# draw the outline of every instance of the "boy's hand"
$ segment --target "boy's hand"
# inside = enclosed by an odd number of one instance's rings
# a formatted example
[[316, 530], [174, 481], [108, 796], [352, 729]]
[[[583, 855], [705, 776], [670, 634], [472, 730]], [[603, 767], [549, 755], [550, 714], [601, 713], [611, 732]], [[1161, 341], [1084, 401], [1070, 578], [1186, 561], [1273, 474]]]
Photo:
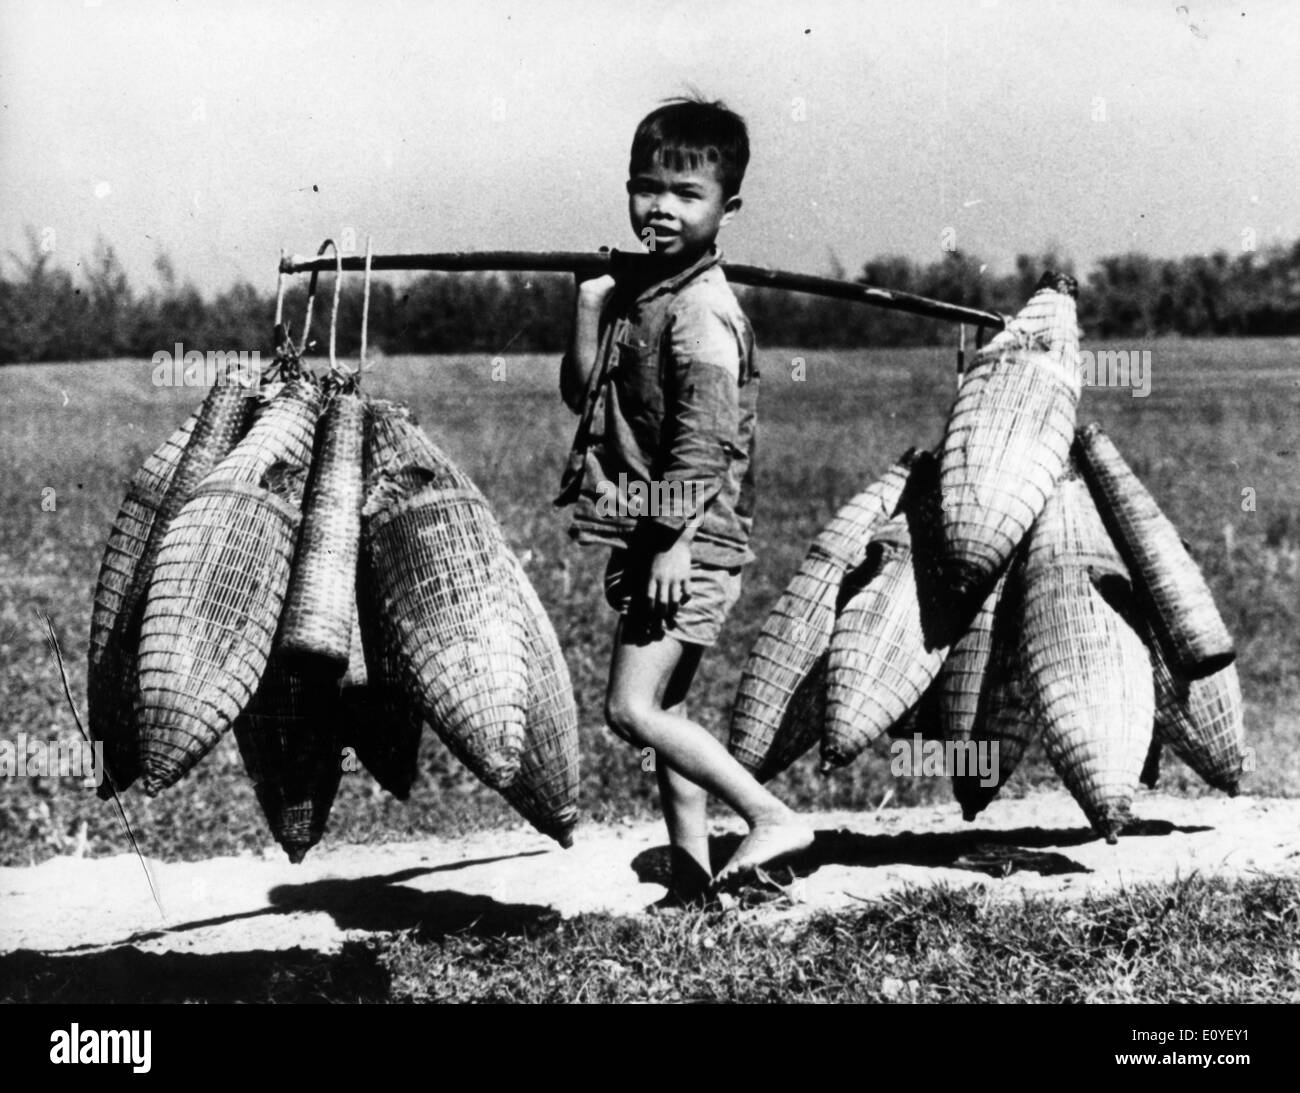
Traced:
[[575, 273], [576, 288], [573, 326], [569, 349], [562, 360], [560, 374], [561, 396], [568, 407], [575, 413], [581, 413], [584, 393], [596, 362], [599, 320], [605, 299], [615, 284], [613, 277], [608, 275], [584, 278]]
[[593, 308], [599, 310], [605, 298], [615, 285], [615, 280], [612, 275], [606, 274], [597, 275], [574, 273], [577, 292], [578, 307]]
[[647, 597], [653, 613], [660, 618], [669, 619], [687, 598], [687, 587], [690, 575], [691, 559], [689, 543], [679, 540], [668, 548], [653, 555], [650, 564]]

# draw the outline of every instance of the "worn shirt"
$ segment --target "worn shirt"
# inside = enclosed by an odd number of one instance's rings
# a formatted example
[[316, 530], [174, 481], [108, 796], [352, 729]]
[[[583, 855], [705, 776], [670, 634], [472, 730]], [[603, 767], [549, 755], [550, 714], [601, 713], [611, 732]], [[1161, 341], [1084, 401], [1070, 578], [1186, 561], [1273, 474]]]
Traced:
[[557, 505], [576, 504], [570, 534], [581, 542], [631, 547], [640, 521], [650, 521], [688, 541], [694, 562], [731, 568], [753, 561], [749, 547], [754, 501], [754, 454], [758, 381], [752, 330], [721, 269], [721, 253], [714, 247], [689, 268], [651, 285], [635, 281], [634, 265], [615, 251], [611, 269], [616, 283], [605, 302], [599, 324], [599, 347]]

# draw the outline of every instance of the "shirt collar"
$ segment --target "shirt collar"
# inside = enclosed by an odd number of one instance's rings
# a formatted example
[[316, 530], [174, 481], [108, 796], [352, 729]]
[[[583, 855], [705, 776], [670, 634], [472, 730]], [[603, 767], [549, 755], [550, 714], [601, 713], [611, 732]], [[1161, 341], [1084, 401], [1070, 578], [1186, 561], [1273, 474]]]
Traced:
[[[665, 293], [674, 292], [686, 283], [722, 261], [722, 253], [715, 243], [691, 265], [667, 278], [655, 281], [641, 288], [635, 298], [637, 303], [643, 303]], [[625, 274], [636, 268], [631, 265], [640, 256], [625, 252], [613, 251], [611, 255], [611, 269], [617, 279], [621, 269]]]

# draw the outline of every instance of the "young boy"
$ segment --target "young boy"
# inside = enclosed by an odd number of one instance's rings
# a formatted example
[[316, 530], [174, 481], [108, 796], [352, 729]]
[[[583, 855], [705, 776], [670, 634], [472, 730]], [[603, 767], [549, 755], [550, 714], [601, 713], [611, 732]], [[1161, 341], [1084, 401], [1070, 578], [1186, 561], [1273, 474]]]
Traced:
[[561, 367], [561, 396], [581, 419], [557, 504], [576, 503], [570, 534], [583, 543], [613, 547], [605, 579], [607, 600], [619, 613], [605, 711], [610, 729], [639, 747], [652, 747], [674, 861], [669, 901], [698, 900], [713, 882], [707, 839], [706, 799], [713, 792], [745, 819], [751, 830], [716, 879], [723, 881], [811, 845], [812, 828], [752, 778], [713, 735], [686, 717], [685, 699], [704, 649], [714, 644], [739, 594], [743, 567], [752, 561], [753, 459], [757, 388], [752, 331], [722, 273], [715, 237], [742, 206], [739, 190], [750, 154], [744, 120], [718, 103], [674, 99], [642, 120], [633, 136], [628, 183], [630, 225], [649, 254], [614, 256], [613, 275], [579, 282], [572, 346]]

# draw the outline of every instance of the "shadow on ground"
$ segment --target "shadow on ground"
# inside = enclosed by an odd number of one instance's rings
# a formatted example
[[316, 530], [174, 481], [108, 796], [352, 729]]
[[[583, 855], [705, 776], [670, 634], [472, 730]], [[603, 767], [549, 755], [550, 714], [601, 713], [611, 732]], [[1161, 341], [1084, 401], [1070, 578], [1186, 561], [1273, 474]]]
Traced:
[[[138, 946], [150, 941], [270, 916], [326, 912], [341, 930], [383, 934], [411, 930], [420, 940], [435, 941], [455, 933], [481, 937], [535, 936], [553, 931], [561, 917], [552, 907], [535, 904], [511, 904], [454, 890], [422, 891], [405, 886], [411, 879], [501, 860], [505, 857], [406, 869], [387, 874], [349, 879], [325, 879], [271, 889], [268, 908], [181, 923], [164, 930], [141, 932], [110, 949], [91, 947], [51, 954], [27, 950], [0, 955], [0, 1002], [67, 1003], [226, 1001], [294, 1003], [388, 1000], [391, 976], [381, 962], [383, 945], [364, 941], [346, 942], [339, 952], [327, 953], [301, 949], [223, 953], [144, 952]], [[965, 869], [1001, 878], [1024, 870], [1049, 875], [1089, 871], [1058, 849], [1093, 842], [1097, 837], [1090, 828], [1033, 828], [868, 835], [844, 830], [819, 830], [812, 848], [772, 875], [785, 885], [826, 865], [869, 867], [908, 865]], [[667, 884], [669, 855], [667, 846], [641, 851], [629, 863], [641, 883]], [[1210, 830], [1149, 819], [1135, 822], [1123, 833], [1129, 837], [1157, 837]], [[741, 840], [737, 834], [712, 838], [710, 850], [715, 870], [725, 862]]]
[[553, 908], [535, 904], [506, 904], [488, 897], [451, 890], [421, 891], [403, 885], [414, 878], [499, 859], [483, 859], [351, 879], [327, 879], [296, 885], [280, 885], [269, 892], [270, 906], [255, 911], [194, 920], [160, 930], [137, 933], [111, 949], [89, 946], [56, 954], [24, 950], [0, 956], [0, 1002], [69, 1003], [224, 1001], [308, 1002], [387, 1001], [391, 977], [379, 962], [380, 948], [364, 942], [346, 942], [340, 952], [326, 953], [302, 949], [222, 953], [144, 953], [136, 946], [154, 940], [268, 916], [321, 912], [329, 914], [339, 928], [380, 934], [412, 930], [420, 940], [435, 941], [452, 933], [482, 937], [529, 936], [552, 931], [561, 919]]
[[[870, 835], [844, 830], [819, 830], [812, 848], [789, 861], [776, 872], [790, 879], [810, 876], [823, 866], [877, 867], [899, 865], [963, 869], [1001, 878], [1019, 872], [1033, 872], [1043, 876], [1089, 872], [1088, 868], [1054, 848], [1076, 846], [1097, 841], [1098, 837], [1091, 828], [1047, 829], [1034, 827], [1005, 830], [978, 830]], [[641, 882], [667, 885], [670, 865], [669, 847], [663, 846], [643, 851], [632, 860], [632, 868]], [[1133, 820], [1121, 834], [1126, 837], [1159, 837], [1177, 833], [1195, 833], [1211, 830], [1203, 826], [1179, 826], [1164, 820]], [[741, 841], [740, 835], [726, 835], [710, 838], [711, 864], [715, 872], [724, 865]]]

